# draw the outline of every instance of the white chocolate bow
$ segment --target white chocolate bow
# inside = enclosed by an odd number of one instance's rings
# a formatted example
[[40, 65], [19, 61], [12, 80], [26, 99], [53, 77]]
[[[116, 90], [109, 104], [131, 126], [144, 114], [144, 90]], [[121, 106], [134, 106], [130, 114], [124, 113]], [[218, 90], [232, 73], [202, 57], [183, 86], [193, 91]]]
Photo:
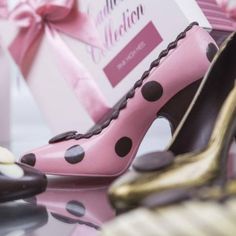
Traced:
[[15, 157], [8, 149], [1, 147], [0, 148], [0, 163], [11, 164], [15, 162]]

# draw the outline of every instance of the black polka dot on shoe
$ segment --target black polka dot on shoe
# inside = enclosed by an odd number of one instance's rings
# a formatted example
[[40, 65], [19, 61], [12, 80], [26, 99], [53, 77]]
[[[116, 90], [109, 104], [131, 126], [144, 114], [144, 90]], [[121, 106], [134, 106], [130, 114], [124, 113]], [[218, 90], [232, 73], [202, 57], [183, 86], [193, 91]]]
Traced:
[[154, 102], [160, 99], [163, 94], [163, 89], [161, 85], [161, 84], [156, 81], [151, 81], [149, 82], [145, 83], [141, 90], [143, 96], [145, 100], [149, 101], [150, 102]]
[[66, 206], [66, 210], [71, 214], [77, 217], [83, 217], [85, 214], [85, 206], [81, 203], [77, 201], [71, 200], [73, 201], [68, 202]]
[[36, 160], [35, 154], [31, 153], [24, 155], [21, 159], [20, 161], [22, 161], [20, 162], [31, 166], [35, 166]]
[[210, 43], [207, 48], [207, 54], [206, 54], [209, 61], [212, 62], [212, 61], [214, 58], [214, 57], [216, 54], [218, 50], [217, 46], [213, 43]]
[[122, 137], [122, 138], [118, 140], [115, 146], [115, 151], [117, 155], [121, 157], [125, 157], [130, 151], [132, 147], [132, 140], [130, 138], [126, 137]]
[[85, 153], [83, 149], [80, 145], [75, 145], [71, 147], [65, 152], [65, 159], [68, 163], [72, 164], [76, 164], [80, 162], [84, 159]]

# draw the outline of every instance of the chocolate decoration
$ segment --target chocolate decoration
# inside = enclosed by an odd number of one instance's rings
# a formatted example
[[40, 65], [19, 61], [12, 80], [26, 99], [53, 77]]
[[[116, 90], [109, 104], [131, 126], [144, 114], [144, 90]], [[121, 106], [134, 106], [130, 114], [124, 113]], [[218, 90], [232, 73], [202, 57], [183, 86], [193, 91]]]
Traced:
[[190, 199], [193, 194], [192, 191], [192, 189], [182, 188], [180, 189], [176, 189], [165, 191], [161, 192], [163, 193], [153, 194], [144, 199], [141, 203], [142, 206], [149, 208], [154, 208], [168, 205], [184, 201]]
[[82, 161], [85, 155], [83, 148], [79, 145], [75, 145], [71, 147], [65, 152], [65, 159], [68, 163], [72, 164], [76, 164]]
[[164, 168], [167, 167], [172, 164], [175, 158], [175, 157], [172, 152], [167, 151], [165, 152], [155, 152], [146, 154], [139, 158], [134, 162], [133, 167], [134, 169], [140, 172], [150, 172], [159, 170]]
[[3, 175], [0, 175], [0, 183], [1, 181], [0, 190], [1, 194], [0, 195], [0, 202], [10, 201], [15, 200], [32, 197], [33, 196], [42, 192], [46, 189], [47, 184], [47, 180], [46, 176], [39, 171], [29, 166], [19, 163], [17, 163], [18, 166], [23, 169], [24, 173], [24, 176], [20, 178], [11, 178], [7, 176]]
[[74, 135], [78, 132], [76, 131], [67, 131], [69, 132], [65, 132], [54, 137], [49, 140], [49, 144], [51, 144], [62, 141], [69, 136], [73, 136]]
[[163, 93], [163, 88], [160, 83], [159, 83], [155, 81], [149, 81], [142, 87], [141, 91], [144, 98], [146, 100], [150, 102], [154, 102], [159, 100], [161, 97]]
[[115, 146], [115, 151], [117, 155], [121, 157], [125, 157], [130, 151], [132, 147], [132, 140], [130, 138], [126, 137], [122, 137], [122, 138], [118, 140]]
[[35, 154], [31, 153], [25, 155], [21, 158], [21, 162], [25, 164], [29, 165], [33, 167], [35, 166], [36, 160]]
[[78, 217], [83, 217], [85, 214], [85, 206], [81, 203], [77, 201], [73, 200], [69, 202], [68, 202], [66, 206], [66, 210], [71, 214]]

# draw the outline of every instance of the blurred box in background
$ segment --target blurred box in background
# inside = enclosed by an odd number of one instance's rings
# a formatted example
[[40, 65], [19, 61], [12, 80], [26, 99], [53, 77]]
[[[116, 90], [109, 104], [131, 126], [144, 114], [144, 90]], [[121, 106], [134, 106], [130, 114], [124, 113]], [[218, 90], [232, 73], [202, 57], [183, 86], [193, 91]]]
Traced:
[[[57, 30], [57, 35], [75, 59], [83, 66], [86, 71], [83, 75], [77, 74], [73, 80], [63, 72], [67, 65], [57, 63], [58, 57], [51, 40], [45, 32], [41, 35], [42, 37], [35, 43], [33, 53], [26, 59], [30, 62], [28, 73], [25, 79], [33, 95], [53, 133], [58, 133], [69, 130], [77, 130], [82, 133], [87, 131], [91, 127], [108, 112], [110, 108], [116, 104], [141, 76], [144, 71], [149, 68], [150, 63], [157, 58], [160, 52], [181, 32], [192, 22], [196, 21], [210, 32], [219, 44], [233, 29], [230, 19], [226, 15], [218, 6], [214, 0], [199, 1], [193, 0], [126, 0], [77, 0], [77, 9], [87, 13], [94, 21], [100, 38], [104, 44], [104, 49], [95, 48], [84, 43]], [[6, 21], [1, 21], [0, 28], [5, 47], [9, 47], [16, 37], [19, 29], [14, 22]], [[96, 95], [99, 101], [99, 93], [105, 103], [105, 109], [99, 111], [94, 119], [94, 107], [96, 111]], [[91, 82], [94, 86], [94, 90], [83, 91], [82, 86]], [[88, 103], [93, 96], [94, 103]], [[63, 57], [63, 50], [60, 55]]]
[[197, 3], [206, 17], [211, 27], [207, 29], [211, 31], [209, 32], [219, 45], [223, 44], [222, 43], [226, 38], [232, 31], [235, 31], [235, 22], [233, 19], [229, 18], [226, 12], [218, 5], [216, 0], [196, 0]]
[[[1, 38], [0, 41], [0, 71], [1, 75], [0, 80], [0, 111], [1, 109], [0, 118], [0, 143], [4, 145], [5, 144], [7, 144], [10, 140], [10, 70], [9, 61], [7, 58], [6, 53], [3, 49], [1, 43]], [[0, 19], [6, 17], [7, 15], [7, 7], [6, 2], [5, 0], [1, 0], [0, 3]]]
[[0, 47], [0, 71], [1, 75], [0, 80], [0, 127], [0, 142], [1, 144], [8, 143], [10, 140], [10, 71], [9, 62], [7, 59], [6, 54], [3, 50], [1, 46]]

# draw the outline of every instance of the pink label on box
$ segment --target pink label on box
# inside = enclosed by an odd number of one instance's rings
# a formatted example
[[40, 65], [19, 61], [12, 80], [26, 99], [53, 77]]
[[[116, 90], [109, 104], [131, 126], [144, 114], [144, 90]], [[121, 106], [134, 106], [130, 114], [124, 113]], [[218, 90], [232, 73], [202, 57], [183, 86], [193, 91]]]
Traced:
[[136, 35], [131, 41], [113, 60], [103, 69], [105, 73], [114, 88], [121, 80], [127, 76], [127, 74], [133, 70], [149, 53], [161, 43], [163, 39], [151, 21], [141, 30], [138, 35]]

